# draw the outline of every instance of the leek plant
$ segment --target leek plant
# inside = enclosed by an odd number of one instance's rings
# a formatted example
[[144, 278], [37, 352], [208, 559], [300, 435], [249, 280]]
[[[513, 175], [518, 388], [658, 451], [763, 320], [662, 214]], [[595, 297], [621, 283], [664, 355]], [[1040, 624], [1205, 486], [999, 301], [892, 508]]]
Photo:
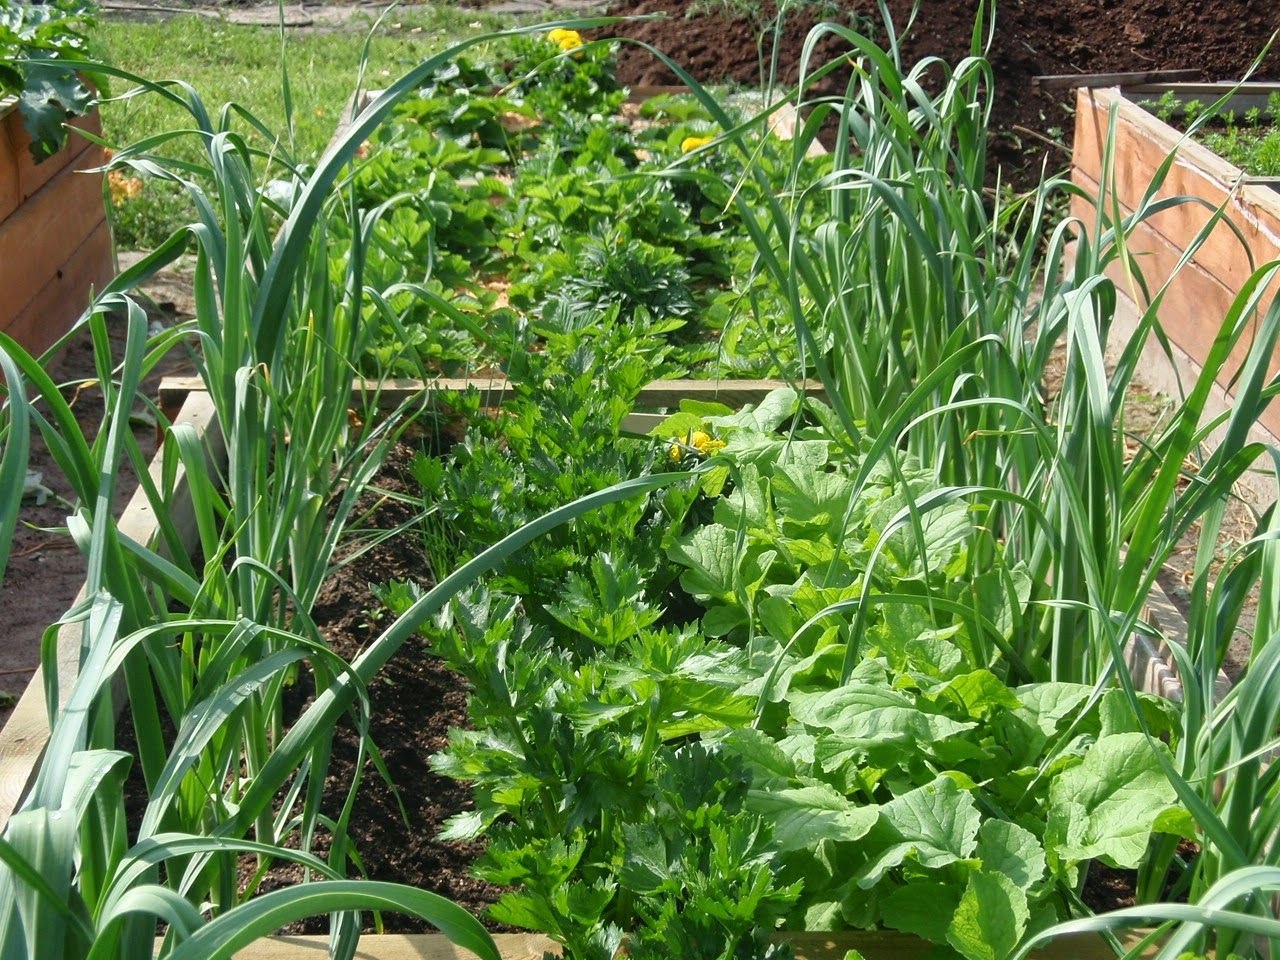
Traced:
[[[355, 151], [400, 99], [482, 35], [426, 60], [377, 99], [306, 173], [276, 141], [276, 153], [258, 150], [234, 127], [238, 119], [269, 135], [257, 118], [232, 104], [213, 117], [194, 91], [180, 83], [152, 84], [117, 69], [93, 65], [186, 109], [192, 130], [161, 134], [116, 153], [113, 164], [178, 183], [192, 199], [199, 219], [106, 287], [79, 325], [92, 335], [107, 412], [94, 440], [86, 439], [58, 386], [22, 347], [0, 335], [0, 365], [7, 391], [0, 413], [0, 494], [17, 503], [33, 426], [39, 430], [80, 499], [68, 525], [90, 562], [85, 599], [57, 625], [81, 631], [80, 667], [72, 689], [58, 690], [57, 629], [49, 631], [43, 651], [52, 735], [35, 783], [0, 839], [0, 957], [62, 957], [153, 956], [156, 921], [166, 923], [163, 957], [226, 957], [251, 940], [305, 915], [333, 911], [333, 955], [354, 955], [361, 909], [413, 912], [485, 959], [497, 958], [491, 939], [467, 913], [431, 894], [389, 884], [349, 881], [345, 828], [358, 782], [338, 820], [321, 819], [319, 808], [333, 728], [348, 713], [361, 733], [368, 730], [367, 682], [421, 624], [460, 591], [536, 536], [591, 509], [688, 477], [684, 472], [645, 478], [583, 498], [524, 527], [443, 580], [349, 666], [327, 651], [308, 614], [358, 499], [413, 410], [376, 418], [377, 391], [353, 398], [351, 384], [366, 332], [359, 321], [368, 298], [386, 299], [362, 280], [363, 252], [379, 212], [364, 215], [347, 202], [342, 182]], [[188, 425], [161, 422], [166, 434], [159, 479], [149, 476], [127, 419], [143, 376], [161, 356], [188, 338], [196, 340], [199, 367], [227, 450], [227, 469], [211, 471], [207, 447]], [[196, 318], [190, 325], [148, 340], [145, 314], [127, 293], [193, 244], [196, 250]], [[118, 534], [111, 509], [114, 478], [126, 460], [136, 469], [160, 526], [158, 542], [143, 545]], [[131, 756], [115, 749], [115, 678], [124, 676], [148, 802], [132, 845], [121, 794]], [[168, 512], [181, 466], [193, 504], [202, 563], [190, 560]], [[323, 881], [250, 899], [271, 862], [290, 859]], [[315, 702], [286, 732], [281, 693], [305, 661], [315, 686]], [[166, 161], [159, 151], [179, 135], [200, 138], [206, 163]], [[291, 197], [273, 201], [260, 169], [269, 160], [291, 171]], [[111, 309], [124, 312], [128, 335], [123, 357], [112, 357], [106, 327]], [[333, 835], [328, 861], [310, 854], [312, 837], [321, 828]], [[243, 885], [238, 861], [256, 856], [259, 870]], [[330, 267], [340, 241], [345, 265], [335, 276]], [[285, 848], [289, 837], [301, 837], [300, 851]]]

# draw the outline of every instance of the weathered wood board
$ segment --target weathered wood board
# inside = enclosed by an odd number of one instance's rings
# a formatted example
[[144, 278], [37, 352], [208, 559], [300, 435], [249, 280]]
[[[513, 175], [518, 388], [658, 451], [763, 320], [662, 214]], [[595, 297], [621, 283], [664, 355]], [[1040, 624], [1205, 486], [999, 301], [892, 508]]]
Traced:
[[[114, 264], [104, 205], [102, 175], [84, 172], [103, 163], [102, 149], [76, 133], [59, 153], [37, 164], [28, 150], [30, 141], [16, 109], [0, 105], [0, 330], [14, 337], [29, 350], [38, 354], [61, 336], [88, 306], [90, 290], [105, 284], [112, 276]], [[101, 130], [96, 112], [75, 120], [71, 126], [97, 134]]]
[[[1154, 177], [1173, 151], [1177, 154], [1153, 200], [1192, 196], [1198, 200], [1180, 203], [1145, 219], [1125, 239], [1148, 286], [1145, 293], [1119, 262], [1107, 271], [1117, 285], [1141, 311], [1167, 281], [1169, 286], [1157, 314], [1171, 342], [1202, 365], [1233, 301], [1258, 266], [1280, 258], [1280, 193], [1247, 183], [1241, 171], [1139, 107], [1121, 89], [1083, 89], [1078, 92], [1072, 179], [1089, 193], [1096, 193], [1101, 184], [1126, 216], [1142, 207]], [[1247, 341], [1237, 348], [1218, 382], [1226, 389], [1247, 352]], [[1081, 198], [1074, 199], [1073, 210], [1089, 230], [1094, 229], [1092, 206]], [[1274, 436], [1280, 436], [1280, 408], [1273, 407], [1265, 413], [1261, 424]], [[1113, 128], [1115, 161], [1109, 173], [1103, 170], [1104, 147]], [[1176, 270], [1183, 255], [1207, 228], [1203, 241], [1180, 271]], [[1275, 296], [1274, 286], [1259, 304], [1264, 311]], [[1270, 373], [1280, 372], [1280, 362], [1273, 361]], [[1209, 226], [1220, 207], [1224, 217]]]
[[[843, 960], [849, 950], [857, 950], [867, 960], [922, 960], [936, 952], [937, 947], [916, 937], [890, 931], [854, 931], [835, 933], [780, 933], [777, 939], [791, 942], [797, 960]], [[369, 935], [362, 938], [355, 960], [476, 960], [475, 954], [457, 947], [439, 934]], [[237, 953], [234, 960], [321, 960], [328, 956], [328, 937], [289, 936], [261, 940]], [[1073, 936], [1063, 938], [1032, 954], [1033, 960], [1111, 960], [1115, 955], [1099, 937]], [[498, 934], [493, 937], [504, 960], [541, 960], [547, 952], [558, 956], [557, 945], [547, 937], [533, 934]], [[1125, 943], [1136, 943], [1136, 937], [1123, 937]]]

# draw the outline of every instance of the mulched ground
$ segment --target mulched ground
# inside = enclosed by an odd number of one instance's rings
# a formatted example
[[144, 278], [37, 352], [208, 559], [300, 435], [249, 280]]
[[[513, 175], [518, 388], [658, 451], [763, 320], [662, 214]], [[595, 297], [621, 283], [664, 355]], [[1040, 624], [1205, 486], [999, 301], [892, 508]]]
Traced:
[[[1166, 0], [1002, 0], [997, 5], [997, 25], [989, 56], [996, 78], [992, 157], [1020, 187], [1037, 182], [1043, 161], [1054, 171], [1068, 165], [1073, 112], [1069, 93], [1036, 94], [1031, 79], [1037, 75], [1190, 68], [1202, 69], [1207, 80], [1238, 79], [1261, 51], [1269, 36], [1280, 27], [1280, 5], [1273, 0], [1229, 0], [1200, 4], [1179, 4]], [[614, 32], [655, 45], [704, 81], [728, 79], [755, 84], [759, 73], [754, 28], [745, 20], [710, 14], [687, 15], [695, 0], [615, 0], [608, 12], [620, 15], [665, 14], [667, 20], [626, 25]], [[967, 55], [976, 5], [975, 1], [920, 0], [916, 23], [901, 45], [907, 64], [927, 56], [940, 56], [952, 63]], [[793, 80], [803, 42], [812, 24], [824, 19], [873, 25], [881, 42], [886, 38], [874, 0], [833, 0], [821, 16], [805, 10], [788, 20], [780, 55], [786, 79]], [[648, 52], [632, 46], [620, 54], [619, 77], [627, 84], [675, 82], [672, 74]], [[1280, 78], [1280, 50], [1273, 50], [1254, 79]], [[887, 0], [899, 30], [906, 23], [913, 4], [910, 0]], [[830, 37], [818, 49], [826, 55], [838, 55], [848, 47]]]

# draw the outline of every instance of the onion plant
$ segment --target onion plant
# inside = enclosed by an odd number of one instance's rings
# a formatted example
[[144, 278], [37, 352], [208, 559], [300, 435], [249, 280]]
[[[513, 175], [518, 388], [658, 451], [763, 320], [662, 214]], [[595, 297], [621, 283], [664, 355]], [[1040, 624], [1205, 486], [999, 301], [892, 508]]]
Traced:
[[[1108, 146], [1097, 196], [1054, 176], [1024, 199], [985, 190], [985, 135], [991, 100], [991, 69], [982, 55], [993, 27], [980, 10], [970, 57], [951, 68], [935, 59], [904, 67], [886, 10], [889, 46], [837, 25], [820, 25], [809, 37], [795, 102], [808, 118], [790, 145], [794, 189], [759, 220], [740, 204], [757, 243], [759, 268], [783, 294], [794, 327], [852, 444], [870, 451], [856, 477], [858, 488], [877, 470], [923, 462], [948, 485], [925, 503], [906, 503], [893, 522], [923, 540], [929, 512], [961, 498], [973, 502], [1003, 543], [999, 556], [1009, 598], [1022, 612], [1007, 649], [991, 648], [991, 663], [1015, 679], [1079, 681], [1124, 689], [1138, 718], [1143, 712], [1125, 666], [1124, 647], [1134, 632], [1153, 632], [1143, 617], [1157, 574], [1183, 539], [1201, 525], [1187, 653], [1174, 652], [1187, 685], [1176, 756], [1165, 771], [1195, 821], [1203, 852], [1178, 883], [1201, 908], [1142, 907], [1125, 916], [1193, 920], [1170, 944], [1206, 946], [1206, 928], [1222, 921], [1213, 944], [1221, 955], [1250, 949], [1242, 933], [1275, 935], [1255, 914], [1268, 916], [1271, 875], [1256, 867], [1275, 863], [1275, 782], [1270, 761], [1280, 720], [1265, 691], [1275, 677], [1276, 582], [1273, 510], [1262, 517], [1256, 537], [1219, 572], [1213, 564], [1225, 506], [1247, 472], [1275, 475], [1276, 454], [1253, 441], [1251, 432], [1278, 389], [1268, 372], [1280, 332], [1280, 305], [1270, 304], [1280, 264], [1263, 265], [1225, 316], [1200, 374], [1184, 385], [1168, 415], [1149, 436], [1134, 439], [1126, 428], [1126, 399], [1148, 348], [1172, 352], [1159, 315], [1172, 283], [1150, 284], [1127, 239], [1139, 225], [1171, 207], [1204, 201], [1159, 195], [1177, 156], [1167, 158], [1134, 211], [1119, 207], [1112, 183], [1118, 159]], [[1252, 658], [1231, 695], [1214, 704], [1213, 684], [1248, 595], [1260, 595]], [[1171, 866], [1177, 876], [1176, 836], [1156, 842], [1139, 877], [1139, 898], [1158, 900]], [[833, 170], [822, 182], [807, 184], [798, 176], [804, 154], [828, 126], [834, 129]], [[849, 618], [846, 676], [858, 665], [871, 578], [861, 598], [824, 612]], [[694, 84], [695, 93], [724, 126], [723, 140], [743, 156], [747, 177], [755, 144]], [[842, 63], [851, 68], [843, 98], [808, 97], [810, 86]], [[848, 42], [854, 57], [809, 67], [817, 42], [830, 32]], [[1183, 269], [1211, 232], [1233, 230], [1222, 210], [1213, 210], [1177, 267]], [[1216, 418], [1208, 406], [1217, 382], [1230, 379], [1235, 403]], [[1117, 322], [1121, 293], [1139, 304], [1135, 329], [1123, 332]], [[1060, 354], [1063, 371], [1052, 397], [1044, 391]], [[1051, 219], [1066, 199], [1081, 216]], [[911, 594], [900, 601], [927, 606], [928, 595]], [[1236, 903], [1239, 915], [1214, 912]]]
[[[228, 956], [245, 943], [304, 915], [333, 911], [336, 955], [354, 954], [361, 908], [415, 913], [482, 957], [497, 957], [490, 938], [466, 912], [430, 894], [394, 885], [347, 881], [345, 825], [358, 782], [338, 820], [321, 819], [319, 808], [333, 728], [346, 713], [367, 730], [366, 683], [421, 623], [460, 590], [540, 533], [594, 508], [687, 476], [662, 475], [604, 490], [531, 523], [447, 577], [349, 666], [326, 650], [308, 612], [333, 565], [344, 525], [410, 411], [374, 418], [378, 396], [351, 396], [354, 361], [363, 349], [362, 306], [383, 292], [365, 290], [362, 252], [378, 213], [364, 215], [347, 204], [342, 179], [357, 148], [400, 99], [465, 48], [490, 38], [477, 36], [423, 62], [376, 100], [306, 173], [275, 141], [272, 152], [255, 149], [236, 122], [269, 136], [266, 126], [237, 106], [224, 107], [215, 118], [189, 86], [146, 82], [114, 68], [94, 65], [186, 110], [192, 129], [158, 135], [117, 152], [112, 164], [179, 183], [192, 199], [199, 219], [109, 285], [79, 324], [93, 337], [107, 413], [93, 441], [84, 436], [58, 386], [16, 342], [0, 338], [0, 363], [7, 386], [1, 428], [0, 493], [17, 502], [34, 424], [80, 498], [68, 525], [90, 562], [85, 600], [63, 619], [82, 636], [79, 674], [71, 690], [58, 690], [56, 629], [50, 631], [43, 652], [52, 736], [36, 782], [0, 838], [0, 955], [95, 956], [152, 956], [156, 920], [166, 923], [164, 956]], [[197, 361], [227, 452], [227, 468], [211, 471], [208, 450], [189, 426], [162, 422], [166, 439], [158, 477], [150, 477], [129, 427], [129, 414], [146, 371], [187, 336], [196, 341]], [[191, 324], [148, 341], [145, 314], [127, 293], [192, 245], [196, 253], [196, 318]], [[148, 802], [135, 839], [128, 835], [122, 792], [130, 755], [115, 749], [114, 680], [123, 674]], [[137, 471], [161, 528], [157, 543], [135, 543], [118, 533], [111, 510], [115, 476], [127, 460]], [[202, 556], [191, 561], [168, 514], [180, 465], [190, 492]], [[326, 880], [250, 899], [267, 866], [283, 858]], [[281, 693], [305, 661], [315, 686], [315, 702], [286, 732]], [[205, 164], [165, 161], [163, 147], [178, 136], [196, 136], [204, 146]], [[265, 164], [284, 164], [293, 197], [283, 205], [269, 198]], [[107, 310], [123, 311], [128, 334], [123, 356], [111, 355]], [[327, 861], [310, 854], [312, 835], [323, 827], [334, 837]], [[245, 887], [239, 860], [255, 856], [260, 867]], [[301, 850], [285, 849], [290, 836], [301, 837]]]

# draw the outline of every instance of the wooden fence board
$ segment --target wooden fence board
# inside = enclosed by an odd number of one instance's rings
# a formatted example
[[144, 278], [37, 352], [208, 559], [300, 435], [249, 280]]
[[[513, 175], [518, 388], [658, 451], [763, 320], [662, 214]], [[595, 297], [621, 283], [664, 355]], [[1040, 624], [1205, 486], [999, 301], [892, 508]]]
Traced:
[[[1205, 358], [1238, 294], [1193, 260], [1175, 272], [1183, 251], [1145, 222], [1134, 228], [1126, 238], [1126, 246], [1134, 256], [1152, 294], [1157, 293], [1165, 279], [1173, 276], [1159, 309], [1160, 321], [1169, 339], [1191, 357]], [[1104, 272], [1130, 300], [1144, 310], [1148, 303], [1133, 278], [1127, 275], [1119, 262], [1112, 262]], [[1227, 384], [1243, 364], [1249, 352], [1249, 333], [1232, 352], [1218, 380]], [[1280, 409], [1271, 404], [1260, 419], [1263, 426], [1274, 435], [1280, 436]], [[1088, 222], [1093, 213], [1087, 204], [1077, 197], [1073, 204], [1073, 213]], [[1074, 174], [1075, 182], [1090, 192], [1097, 191], [1097, 184], [1078, 170]], [[1270, 374], [1280, 373], [1280, 358], [1274, 358], [1269, 369]], [[1133, 212], [1122, 204], [1121, 209], [1125, 215]]]
[[1032, 78], [1033, 89], [1037, 91], [1066, 90], [1088, 87], [1132, 86], [1179, 80], [1189, 81], [1198, 79], [1204, 72], [1197, 68], [1185, 69], [1156, 70], [1085, 74], [1040, 75]]
[[81, 174], [76, 171], [92, 164], [99, 148], [90, 147], [58, 173], [0, 225], [0, 318], [16, 317], [35, 297], [73, 250], [91, 234], [104, 217], [101, 181], [99, 176]]
[[91, 292], [101, 289], [114, 275], [113, 249], [110, 228], [104, 217], [89, 236], [68, 258], [27, 305], [2, 328], [33, 354], [40, 354], [59, 338], [89, 305]]
[[[1280, 194], [1239, 183], [1241, 172], [1196, 142], [1181, 140], [1177, 133], [1113, 90], [1081, 90], [1078, 99], [1073, 166], [1097, 183], [1101, 180], [1101, 160], [1112, 104], [1117, 112], [1116, 145], [1115, 188], [1120, 198], [1132, 208], [1146, 192], [1157, 169], [1176, 146], [1179, 155], [1156, 197], [1190, 196], [1203, 198], [1206, 203], [1184, 203], [1151, 217], [1147, 222], [1175, 245], [1182, 246], [1206, 224], [1217, 207], [1232, 200], [1231, 220], [1241, 232], [1257, 264], [1280, 257]], [[1196, 254], [1196, 262], [1231, 289], [1240, 289], [1252, 272], [1245, 246], [1226, 224], [1219, 222]]]

